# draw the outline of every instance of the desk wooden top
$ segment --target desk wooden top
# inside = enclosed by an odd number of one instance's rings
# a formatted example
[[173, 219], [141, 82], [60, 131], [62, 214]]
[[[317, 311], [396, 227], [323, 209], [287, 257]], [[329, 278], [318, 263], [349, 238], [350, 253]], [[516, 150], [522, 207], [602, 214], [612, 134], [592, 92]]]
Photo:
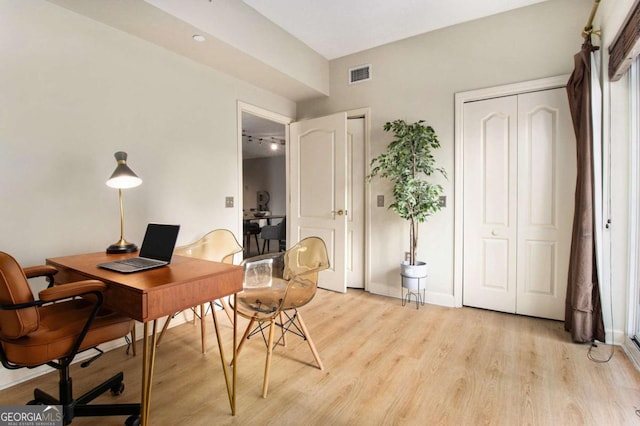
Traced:
[[164, 267], [128, 274], [124, 274], [100, 268], [96, 264], [136, 256], [138, 253], [120, 254], [108, 254], [100, 252], [47, 259], [46, 263], [57, 268], [59, 272], [55, 277], [56, 283], [63, 283], [89, 279], [95, 279], [107, 283], [109, 287], [105, 294], [105, 304], [114, 309], [136, 320], [145, 322], [233, 294], [242, 290], [242, 267], [188, 257], [174, 255], [171, 264]]

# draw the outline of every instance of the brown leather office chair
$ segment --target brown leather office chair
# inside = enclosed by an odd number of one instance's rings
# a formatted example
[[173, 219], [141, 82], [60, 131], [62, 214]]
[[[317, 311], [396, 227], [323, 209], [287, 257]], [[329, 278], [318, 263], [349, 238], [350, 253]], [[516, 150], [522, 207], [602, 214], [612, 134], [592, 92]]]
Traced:
[[9, 369], [30, 368], [46, 364], [59, 371], [59, 397], [55, 398], [41, 390], [35, 388], [32, 404], [63, 405], [63, 424], [69, 424], [74, 417], [95, 416], [127, 415], [126, 425], [134, 425], [139, 422], [140, 404], [114, 404], [88, 405], [92, 400], [109, 390], [116, 396], [124, 390], [123, 373], [119, 373], [92, 390], [74, 400], [72, 393], [72, 386], [69, 368], [78, 353], [91, 349], [97, 350], [99, 354], [80, 365], [85, 367], [99, 357], [103, 352], [96, 348], [99, 344], [123, 337], [130, 331], [132, 320], [102, 307], [103, 293], [107, 288], [106, 284], [95, 280], [89, 280], [53, 286], [39, 292], [39, 299], [35, 300], [27, 279], [40, 276], [53, 277], [57, 271], [49, 265], [22, 269], [14, 258], [0, 251], [0, 360], [3, 366]]
[[[243, 291], [236, 296], [238, 314], [246, 318], [250, 321], [238, 346], [238, 355], [246, 340], [257, 333], [261, 333], [267, 348], [262, 397], [267, 397], [272, 352], [275, 346], [281, 343], [286, 346], [286, 333], [292, 333], [306, 340], [320, 370], [324, 368], [307, 328], [298, 309], [312, 300], [316, 292], [319, 272], [329, 267], [327, 250], [323, 240], [316, 237], [310, 237], [302, 240], [285, 252], [262, 255], [243, 261], [244, 270]], [[281, 336], [274, 342], [275, 326], [281, 329]], [[268, 339], [264, 332], [268, 328]]]
[[[233, 264], [234, 255], [242, 251], [243, 249], [232, 232], [226, 229], [217, 229], [208, 233], [198, 240], [190, 244], [176, 248], [174, 254], [183, 256], [192, 257], [224, 263]], [[202, 353], [206, 353], [206, 328], [205, 315], [206, 317], [205, 305], [200, 305], [200, 311], [199, 315], [193, 307], [194, 317], [200, 319], [201, 331], [201, 339]], [[221, 299], [217, 302], [223, 308], [231, 323], [233, 324], [233, 313], [225, 299]], [[178, 313], [168, 317], [157, 340], [158, 345], [161, 339], [169, 325], [170, 321]]]

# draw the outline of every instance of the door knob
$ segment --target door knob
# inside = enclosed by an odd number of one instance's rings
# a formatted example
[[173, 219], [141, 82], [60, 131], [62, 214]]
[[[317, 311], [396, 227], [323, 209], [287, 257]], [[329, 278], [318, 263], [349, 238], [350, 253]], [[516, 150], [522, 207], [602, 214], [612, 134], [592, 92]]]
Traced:
[[493, 230], [491, 233], [492, 236], [496, 236], [498, 235], [497, 231]]
[[340, 216], [345, 215], [347, 213], [346, 210], [340, 210], [336, 211], [331, 211], [332, 214], [336, 214]]

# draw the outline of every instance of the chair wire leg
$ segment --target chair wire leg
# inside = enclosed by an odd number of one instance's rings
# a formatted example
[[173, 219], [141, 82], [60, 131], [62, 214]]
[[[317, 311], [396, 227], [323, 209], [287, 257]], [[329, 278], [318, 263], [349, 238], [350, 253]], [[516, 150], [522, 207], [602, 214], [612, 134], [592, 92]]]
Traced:
[[[282, 340], [282, 344], [285, 348], [287, 345], [286, 331], [284, 327], [281, 327], [281, 330], [282, 334], [280, 339], [278, 340]], [[284, 324], [284, 315], [282, 311], [280, 313], [280, 318], [281, 324]]]
[[127, 347], [125, 353], [128, 355], [131, 349], [131, 351], [133, 356], [136, 356], [136, 322], [132, 320], [132, 325], [129, 337], [125, 336], [125, 340], [127, 341]]
[[281, 323], [276, 323], [277, 326], [282, 328], [283, 334], [275, 344], [279, 344], [287, 332], [292, 333], [306, 340], [308, 339], [304, 332], [299, 326], [296, 322], [298, 315], [298, 311], [294, 309], [294, 314], [291, 316], [285, 311], [282, 312], [286, 318], [283, 322], [283, 318], [281, 316]]

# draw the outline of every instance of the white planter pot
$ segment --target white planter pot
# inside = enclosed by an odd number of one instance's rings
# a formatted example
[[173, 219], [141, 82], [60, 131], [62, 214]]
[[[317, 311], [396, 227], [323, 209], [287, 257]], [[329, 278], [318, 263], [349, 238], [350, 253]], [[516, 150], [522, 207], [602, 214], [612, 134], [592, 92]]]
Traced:
[[402, 286], [407, 289], [414, 291], [425, 288], [425, 284], [424, 280], [427, 276], [427, 266], [425, 262], [417, 261], [415, 265], [410, 265], [408, 261], [403, 261], [401, 264], [401, 270]]

